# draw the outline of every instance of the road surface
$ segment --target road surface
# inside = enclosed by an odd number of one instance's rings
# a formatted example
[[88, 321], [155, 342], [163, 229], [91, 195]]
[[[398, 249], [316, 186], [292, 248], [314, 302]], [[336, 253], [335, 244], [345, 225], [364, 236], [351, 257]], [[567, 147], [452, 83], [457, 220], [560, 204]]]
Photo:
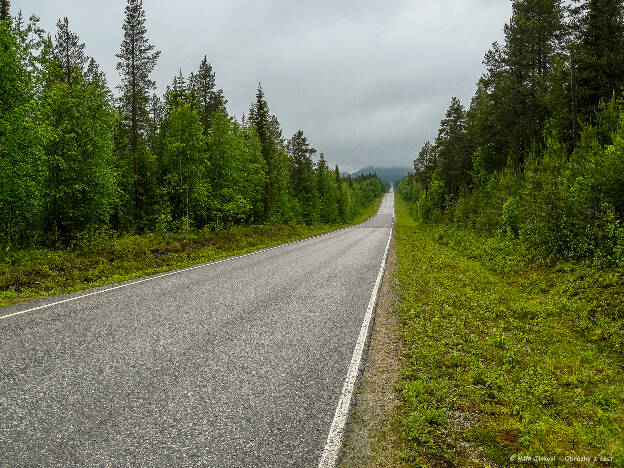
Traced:
[[393, 194], [387, 194], [377, 215], [364, 225], [242, 257], [183, 271], [83, 297], [84, 293], [36, 301], [0, 310], [0, 466], [122, 466], [315, 467], [323, 451], [390, 234], [393, 217]]

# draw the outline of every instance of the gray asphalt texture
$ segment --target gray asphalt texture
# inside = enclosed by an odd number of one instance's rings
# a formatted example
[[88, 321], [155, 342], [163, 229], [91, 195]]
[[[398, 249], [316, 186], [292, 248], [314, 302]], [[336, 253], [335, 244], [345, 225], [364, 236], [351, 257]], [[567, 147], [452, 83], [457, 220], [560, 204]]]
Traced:
[[[376, 216], [363, 225], [252, 255], [157, 279], [0, 320], [0, 466], [125, 466], [316, 467], [324, 446], [392, 225], [393, 198], [387, 193]], [[71, 297], [63, 296], [0, 309], [1, 316]]]

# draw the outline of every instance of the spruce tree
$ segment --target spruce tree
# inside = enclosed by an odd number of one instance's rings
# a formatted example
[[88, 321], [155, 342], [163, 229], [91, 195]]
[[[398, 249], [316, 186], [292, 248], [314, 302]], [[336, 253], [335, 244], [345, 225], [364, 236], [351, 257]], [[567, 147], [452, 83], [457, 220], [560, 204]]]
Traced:
[[320, 153], [319, 160], [317, 163], [316, 171], [317, 179], [317, 188], [320, 200], [320, 217], [322, 222], [328, 224], [336, 222], [338, 215], [338, 209], [336, 199], [335, 188], [323, 153]]
[[72, 77], [77, 72], [83, 72], [84, 67], [88, 60], [84, 53], [85, 44], [79, 42], [78, 36], [69, 29], [69, 19], [65, 17], [57, 22], [57, 32], [55, 38], [54, 55], [60, 64], [62, 73], [65, 81], [71, 88], [72, 84]]
[[199, 66], [197, 74], [193, 74], [189, 79], [189, 87], [194, 97], [197, 102], [203, 125], [205, 134], [210, 130], [212, 119], [217, 110], [222, 109], [225, 113], [225, 106], [228, 101], [224, 98], [222, 89], [215, 90], [215, 74], [211, 65], [208, 61], [205, 55]]
[[301, 213], [304, 222], [308, 224], [315, 224], [318, 220], [318, 194], [316, 189], [314, 167], [312, 157], [316, 153], [316, 149], [312, 148], [309, 144], [307, 139], [304, 135], [302, 130], [298, 130], [287, 143], [287, 148], [290, 158], [290, 185], [293, 196], [298, 200]]
[[263, 216], [265, 220], [270, 218], [275, 207], [276, 198], [275, 195], [276, 187], [275, 182], [276, 176], [275, 151], [276, 153], [275, 143], [272, 138], [270, 124], [271, 116], [269, 112], [268, 104], [264, 97], [264, 93], [261, 84], [259, 83], [256, 95], [256, 102], [251, 108], [249, 112], [249, 121], [254, 126], [260, 142], [261, 152], [266, 164], [267, 172], [263, 201], [264, 205], [264, 212]]
[[345, 196], [343, 188], [342, 178], [337, 164], [335, 167], [334, 174], [336, 190], [337, 205], [338, 209], [338, 213], [339, 217], [342, 222], [346, 222], [346, 207]]
[[148, 42], [145, 15], [141, 0], [129, 0], [125, 9], [125, 19], [123, 27], [124, 35], [117, 58], [120, 59], [116, 67], [121, 73], [122, 83], [119, 87], [122, 93], [120, 101], [123, 118], [123, 122], [127, 135], [126, 141], [131, 163], [133, 179], [133, 198], [135, 206], [135, 218], [139, 219], [144, 216], [146, 207], [145, 191], [141, 184], [141, 162], [145, 135], [149, 127], [150, 118], [148, 108], [150, 97], [150, 91], [155, 88], [155, 82], [150, 77], [161, 51], [155, 51], [153, 45]]
[[444, 119], [441, 122], [440, 127], [436, 141], [436, 154], [438, 163], [445, 183], [446, 193], [451, 194], [455, 194], [461, 185], [466, 182], [465, 177], [470, 169], [468, 165], [471, 161], [470, 154], [466, 154], [465, 139], [465, 110], [458, 98], [453, 97]]

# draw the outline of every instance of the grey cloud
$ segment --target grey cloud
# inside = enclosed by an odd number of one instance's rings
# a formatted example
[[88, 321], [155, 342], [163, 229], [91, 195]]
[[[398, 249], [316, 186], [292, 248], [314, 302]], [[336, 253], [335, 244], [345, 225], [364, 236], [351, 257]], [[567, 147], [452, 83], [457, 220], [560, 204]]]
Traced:
[[[215, 68], [218, 86], [224, 89], [230, 113], [240, 117], [254, 100], [257, 83], [261, 81], [273, 113], [279, 117], [286, 138], [300, 127], [318, 150], [325, 152], [329, 161], [336, 162], [345, 170], [354, 170], [367, 165], [409, 165], [424, 142], [435, 137], [437, 127], [452, 96], [458, 96], [467, 106], [483, 68], [480, 61], [493, 41], [501, 39], [503, 27], [511, 12], [510, 2], [495, 0], [390, 0], [386, 1], [272, 0], [249, 1], [237, 0], [179, 0], [173, 3], [154, 0], [144, 0], [150, 39], [162, 53], [154, 75], [161, 93], [180, 68], [185, 75], [196, 69], [205, 53]], [[88, 52], [100, 63], [113, 87], [118, 83], [115, 54], [119, 47], [125, 0], [105, 2], [65, 0], [50, 2], [23, 0], [13, 2], [13, 9], [21, 8], [25, 14], [38, 13], [46, 30], [53, 32], [58, 17], [68, 16], [72, 27], [86, 44]]]

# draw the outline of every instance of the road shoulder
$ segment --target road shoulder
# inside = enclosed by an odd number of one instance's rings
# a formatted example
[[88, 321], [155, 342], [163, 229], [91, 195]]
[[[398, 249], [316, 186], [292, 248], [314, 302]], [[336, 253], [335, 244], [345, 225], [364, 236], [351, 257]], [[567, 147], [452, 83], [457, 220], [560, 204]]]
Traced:
[[396, 385], [399, 380], [402, 366], [401, 359], [402, 343], [396, 306], [398, 302], [398, 289], [395, 278], [397, 260], [394, 235], [391, 242], [381, 288], [365, 366], [356, 395], [347, 429], [340, 466], [342, 468], [394, 466], [394, 449], [397, 445], [396, 415], [400, 406], [400, 396], [396, 389]]

